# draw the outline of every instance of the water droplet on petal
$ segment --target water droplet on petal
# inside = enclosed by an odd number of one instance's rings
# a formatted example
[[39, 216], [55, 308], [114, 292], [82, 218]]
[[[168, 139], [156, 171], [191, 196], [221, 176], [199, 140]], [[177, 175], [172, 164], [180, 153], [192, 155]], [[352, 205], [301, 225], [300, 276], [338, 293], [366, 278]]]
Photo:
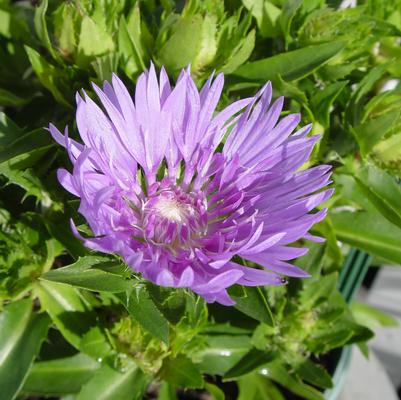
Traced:
[[288, 279], [285, 277], [276, 277], [276, 280], [278, 284], [286, 284], [288, 283]]

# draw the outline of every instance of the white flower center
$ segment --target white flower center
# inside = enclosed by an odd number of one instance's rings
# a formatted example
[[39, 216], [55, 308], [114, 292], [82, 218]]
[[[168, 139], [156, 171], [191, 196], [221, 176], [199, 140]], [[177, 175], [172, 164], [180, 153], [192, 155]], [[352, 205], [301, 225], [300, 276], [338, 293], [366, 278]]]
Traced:
[[193, 244], [194, 241], [205, 233], [207, 226], [207, 212], [204, 199], [202, 193], [187, 193], [178, 187], [174, 187], [160, 191], [149, 197], [143, 207], [142, 224], [145, 239], [172, 248], [184, 247]]
[[166, 198], [160, 198], [158, 202], [155, 204], [154, 208], [159, 214], [161, 216], [172, 221], [181, 223], [186, 221], [186, 217], [190, 211], [188, 205], [180, 203], [176, 199]]

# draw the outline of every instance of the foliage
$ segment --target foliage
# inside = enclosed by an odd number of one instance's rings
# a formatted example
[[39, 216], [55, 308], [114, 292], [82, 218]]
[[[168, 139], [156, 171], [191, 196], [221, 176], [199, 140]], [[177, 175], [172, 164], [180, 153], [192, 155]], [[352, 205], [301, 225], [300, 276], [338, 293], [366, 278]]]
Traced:
[[[366, 342], [373, 334], [367, 327], [393, 322], [376, 311], [359, 305], [347, 305], [337, 287], [343, 261], [352, 245], [389, 262], [401, 264], [401, 191], [398, 184], [401, 173], [401, 55], [399, 45], [401, 33], [401, 3], [382, 0], [358, 2], [356, 8], [339, 8], [339, 1], [256, 0], [204, 1], [192, 0], [185, 2], [162, 1], [106, 0], [15, 2], [0, 0], [0, 377], [4, 400], [34, 396], [85, 399], [141, 399], [146, 391], [156, 390], [160, 399], [175, 399], [177, 388], [206, 389], [216, 400], [224, 398], [221, 381], [236, 381], [240, 399], [284, 399], [289, 391], [304, 399], [323, 399], [323, 391], [332, 386], [330, 365], [325, 364], [328, 355], [335, 358], [344, 345]], [[85, 249], [69, 230], [69, 217], [79, 220], [76, 201], [58, 187], [56, 168], [68, 165], [64, 154], [59, 151], [43, 128], [49, 121], [72, 125], [75, 92], [83, 88], [91, 95], [90, 82], [100, 83], [116, 72], [127, 82], [134, 80], [152, 61], [175, 78], [189, 64], [199, 86], [212, 71], [226, 73], [225, 103], [254, 93], [267, 80], [272, 80], [276, 95], [287, 96], [286, 110], [303, 113], [303, 123], [314, 122], [313, 133], [323, 137], [308, 164], [332, 163], [335, 194], [331, 200], [329, 217], [313, 229], [327, 240], [324, 244], [310, 244], [310, 252], [295, 262], [312, 274], [312, 279], [292, 280], [281, 288], [231, 288], [237, 305], [232, 308], [207, 304], [187, 290], [171, 290], [148, 284], [114, 257], [106, 257]]]

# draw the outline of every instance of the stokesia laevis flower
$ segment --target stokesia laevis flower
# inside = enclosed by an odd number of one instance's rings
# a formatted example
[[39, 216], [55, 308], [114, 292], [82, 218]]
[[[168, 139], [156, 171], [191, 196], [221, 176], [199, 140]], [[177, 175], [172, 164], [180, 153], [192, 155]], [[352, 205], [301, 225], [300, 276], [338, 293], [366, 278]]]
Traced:
[[[287, 246], [301, 238], [319, 240], [307, 233], [311, 226], [324, 218], [326, 210], [312, 211], [332, 194], [332, 189], [321, 190], [330, 180], [329, 166], [323, 165], [300, 171], [319, 136], [307, 136], [311, 126], [306, 126], [293, 133], [300, 120], [300, 114], [291, 114], [279, 120], [284, 98], [279, 98], [271, 104], [272, 88], [269, 82], [253, 97], [237, 101], [216, 114], [215, 109], [222, 91], [224, 76], [210, 77], [199, 93], [188, 71], [183, 70], [173, 89], [163, 68], [158, 79], [153, 65], [137, 79], [134, 100], [120, 79], [114, 74], [111, 85], [106, 81], [102, 90], [94, 84], [94, 89], [102, 103], [103, 110], [88, 96], [77, 95], [76, 121], [83, 144], [70, 139], [66, 128], [64, 136], [50, 123], [50, 131], [56, 141], [67, 149], [73, 168], [72, 174], [62, 168], [58, 172], [59, 181], [69, 192], [80, 198], [79, 212], [84, 216], [94, 234], [93, 238], [83, 238], [72, 222], [72, 229], [87, 247], [101, 252], [119, 254], [132, 269], [158, 285], [190, 288], [208, 301], [229, 305], [234, 304], [226, 289], [235, 283], [250, 286], [283, 284], [283, 276], [304, 277], [309, 275], [287, 261], [307, 253], [307, 248]], [[239, 257], [257, 264], [260, 268], [243, 266], [236, 262]]]

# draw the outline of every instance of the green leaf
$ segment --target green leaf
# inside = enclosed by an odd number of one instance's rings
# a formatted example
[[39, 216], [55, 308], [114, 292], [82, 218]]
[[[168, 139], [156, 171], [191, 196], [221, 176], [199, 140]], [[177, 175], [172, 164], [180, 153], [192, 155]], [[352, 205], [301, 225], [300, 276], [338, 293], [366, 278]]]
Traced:
[[39, 6], [35, 10], [34, 20], [34, 24], [35, 30], [39, 38], [44, 45], [55, 60], [58, 60], [59, 58], [50, 40], [50, 39], [47, 27], [46, 18], [46, 14], [48, 6], [48, 0], [41, 0]]
[[397, 264], [401, 264], [401, 229], [397, 226], [386, 219], [371, 202], [352, 176], [351, 175], [335, 175], [336, 186], [341, 189], [341, 194], [344, 199], [352, 204], [357, 206], [350, 209], [341, 207], [331, 209], [331, 218], [336, 235], [339, 240], [388, 260]]
[[367, 342], [374, 337], [375, 334], [372, 330], [365, 326], [355, 323], [351, 321], [352, 327], [348, 328], [349, 329], [353, 330], [353, 335], [351, 339], [347, 344], [352, 344], [356, 343], [356, 344], [360, 343]]
[[279, 18], [279, 23], [283, 32], [286, 46], [286, 51], [288, 47], [288, 44], [292, 42], [291, 32], [291, 28], [292, 22], [298, 10], [302, 4], [302, 0], [288, 0], [283, 5], [282, 12]]
[[307, 347], [312, 353], [319, 354], [323, 354], [333, 349], [345, 346], [347, 344], [362, 342], [365, 342], [374, 336], [373, 332], [368, 328], [354, 322], [351, 314], [346, 312], [341, 318], [336, 320], [335, 324], [327, 324], [322, 321], [318, 321], [316, 328], [312, 333], [305, 341]]
[[32, 303], [31, 299], [24, 299], [12, 303], [4, 308], [0, 315], [0, 377], [1, 397], [5, 400], [10, 400], [16, 397], [24, 382], [31, 366], [40, 349], [42, 343], [46, 337], [50, 321], [48, 317], [44, 314], [40, 315], [32, 313]]
[[37, 362], [34, 364], [22, 389], [23, 393], [31, 395], [48, 397], [51, 396], [61, 396], [73, 393], [78, 393], [83, 385], [89, 380], [101, 365], [91, 358], [80, 353], [70, 357], [47, 361]]
[[208, 308], [205, 301], [201, 296], [197, 295], [193, 292], [187, 291], [186, 294], [186, 308], [185, 315], [187, 323], [192, 327], [197, 327], [201, 325], [207, 321], [208, 317]]
[[337, 282], [338, 278], [338, 273], [331, 273], [331, 274], [319, 277], [316, 277], [308, 280], [304, 283], [304, 287], [300, 294], [300, 301], [303, 307], [311, 308], [328, 299], [333, 293], [336, 289]]
[[240, 378], [237, 383], [239, 389], [239, 393], [238, 400], [286, 400], [279, 389], [275, 385], [268, 377], [258, 373], [252, 373], [247, 375]]
[[57, 39], [59, 47], [60, 54], [64, 57], [68, 57], [75, 56], [76, 51], [77, 47], [78, 25], [78, 21], [76, 8], [70, 3], [64, 2], [57, 9], [54, 13], [54, 33]]
[[[397, 124], [400, 119], [401, 113], [399, 109], [393, 110], [395, 111], [385, 113], [373, 119], [369, 119], [358, 125], [352, 128], [352, 131], [355, 136], [361, 151], [362, 156], [367, 157], [373, 150], [376, 151], [375, 145], [381, 146], [381, 140], [386, 137], [388, 132], [395, 127], [396, 130]], [[393, 142], [395, 134], [388, 139]], [[399, 151], [398, 147], [395, 151]]]
[[39, 148], [44, 147], [48, 147], [52, 145], [53, 141], [50, 135], [46, 133], [43, 129], [39, 129], [27, 133], [23, 135], [17, 139], [7, 146], [4, 150], [0, 150], [0, 163], [8, 161], [16, 157], [35, 151]]
[[29, 40], [30, 32], [26, 22], [16, 11], [16, 7], [7, 7], [5, 2], [3, 2], [5, 7], [0, 8], [0, 35], [10, 39], [18, 40], [21, 39], [25, 41]]
[[354, 317], [356, 321], [360, 324], [368, 327], [373, 330], [374, 329], [381, 326], [388, 327], [394, 327], [399, 325], [397, 319], [381, 311], [376, 308], [364, 303], [353, 302], [351, 305], [351, 309]]
[[102, 56], [98, 56], [91, 64], [96, 73], [97, 76], [100, 81], [106, 81], [104, 80], [111, 81], [113, 74], [119, 67], [119, 62], [120, 62], [118, 53], [110, 53]]
[[322, 354], [331, 350], [332, 349], [342, 347], [346, 345], [351, 339], [353, 334], [352, 331], [335, 327], [335, 329], [322, 331], [309, 340], [308, 347], [311, 351], [317, 354]]
[[59, 241], [71, 255], [75, 258], [87, 254], [87, 251], [80, 240], [75, 237], [72, 232], [70, 228], [69, 221], [72, 216], [72, 212], [66, 206], [63, 211], [55, 211], [48, 214], [45, 220], [46, 227], [51, 235], [53, 237]]
[[366, 197], [388, 221], [401, 228], [401, 188], [398, 182], [391, 176], [385, 172], [371, 165], [366, 165], [356, 170], [353, 176], [359, 188]]
[[201, 372], [213, 375], [223, 375], [237, 363], [251, 348], [250, 337], [243, 335], [213, 335], [205, 337], [207, 338], [205, 348], [196, 353], [196, 358], [201, 360], [198, 365]]
[[26, 134], [6, 117], [4, 114], [0, 114], [0, 173], [7, 177], [10, 183], [18, 185], [26, 191], [25, 198], [31, 195], [36, 197], [41, 200], [49, 197], [37, 174], [31, 169], [27, 169], [37, 164], [38, 160], [46, 153], [52, 144], [50, 136], [45, 134], [42, 130], [35, 130]]
[[182, 318], [185, 314], [187, 303], [188, 296], [184, 289], [178, 289], [166, 288], [156, 285], [147, 282], [147, 289], [152, 299], [156, 305], [169, 322], [173, 324], [177, 324]]
[[102, 25], [97, 23], [87, 15], [82, 20], [81, 25], [81, 29], [79, 37], [78, 51], [77, 62], [84, 66], [88, 59], [114, 51], [114, 42], [112, 38]]
[[260, 81], [273, 80], [278, 73], [285, 80], [290, 80], [299, 79], [306, 76], [311, 73], [333, 57], [345, 46], [343, 41], [326, 43], [305, 47], [300, 49], [280, 54], [264, 59], [248, 63], [235, 70], [234, 75], [250, 80], [256, 80]]
[[23, 133], [22, 129], [17, 126], [12, 120], [7, 117], [5, 113], [0, 112], [0, 149], [2, 150], [6, 148], [10, 143], [12, 143], [21, 136]]
[[158, 400], [177, 400], [176, 388], [166, 382], [162, 382], [160, 386], [159, 393], [157, 399]]
[[317, 120], [326, 128], [328, 128], [330, 124], [330, 111], [333, 104], [336, 99], [349, 82], [347, 81], [339, 81], [341, 82], [336, 82], [327, 86], [322, 90], [317, 90], [313, 96], [310, 101], [310, 105], [314, 115]]
[[276, 94], [282, 96], [289, 97], [293, 99], [302, 104], [305, 109], [307, 109], [307, 104], [308, 100], [304, 92], [297, 87], [295, 83], [290, 83], [283, 80], [281, 76], [278, 73], [273, 79], [273, 84]]
[[66, 99], [66, 94], [62, 92], [65, 90], [60, 88], [59, 85], [62, 81], [59, 71], [52, 65], [45, 60], [37, 51], [27, 46], [24, 46], [33, 69], [42, 85], [50, 91], [54, 97], [59, 103], [71, 108], [71, 106]]
[[88, 332], [83, 335], [80, 346], [81, 350], [86, 354], [97, 360], [101, 360], [106, 357], [112, 353], [112, 349], [110, 344], [107, 339], [106, 335], [103, 331], [100, 326], [93, 326]]
[[273, 316], [269, 306], [265, 295], [260, 287], [244, 287], [245, 297], [238, 297], [234, 295], [231, 296], [236, 303], [235, 308], [247, 315], [255, 319], [268, 325], [273, 326], [274, 324]]
[[25, 97], [22, 98], [7, 90], [6, 89], [0, 88], [0, 105], [3, 106], [19, 107], [24, 105], [30, 102], [33, 99], [29, 96]]
[[163, 342], [168, 343], [169, 335], [169, 328], [168, 323], [164, 316], [161, 313], [150, 296], [145, 286], [141, 286], [137, 285], [131, 292], [124, 294], [119, 294], [117, 295], [132, 317], [138, 322], [149, 332], [156, 337], [162, 340]]
[[237, 378], [246, 374], [258, 368], [267, 363], [271, 362], [277, 355], [273, 353], [269, 353], [253, 348], [244, 356], [240, 359], [238, 363], [228, 370], [224, 375], [224, 380], [231, 380]]
[[83, 387], [77, 396], [75, 400], [114, 400], [119, 399], [134, 400], [138, 400], [142, 399], [144, 393], [149, 383], [149, 379], [135, 364], [131, 363], [121, 372], [115, 370], [104, 364]]
[[396, 264], [401, 264], [401, 229], [383, 219], [382, 215], [377, 212], [371, 211], [367, 212], [361, 211], [357, 212], [345, 211], [340, 212], [331, 213], [331, 217], [338, 239], [343, 242], [364, 250], [369, 253], [374, 254]]
[[302, 397], [309, 400], [324, 400], [323, 394], [311, 386], [307, 385], [303, 383], [298, 379], [294, 376], [290, 374], [287, 370], [279, 361], [275, 361], [265, 367], [267, 376], [271, 379], [277, 382], [293, 393]]
[[345, 116], [348, 121], [351, 125], [355, 125], [359, 124], [361, 118], [362, 112], [362, 108], [365, 97], [368, 93], [374, 86], [377, 81], [383, 76], [387, 69], [390, 64], [386, 63], [385, 64], [381, 64], [371, 69], [368, 73], [359, 83], [356, 88], [347, 105], [346, 110]]
[[296, 368], [296, 372], [301, 379], [313, 385], [324, 389], [333, 387], [333, 383], [331, 377], [323, 367], [314, 363], [311, 360], [307, 359], [303, 362]]
[[157, 53], [157, 57], [159, 64], [164, 65], [167, 70], [178, 72], [177, 71], [194, 61], [200, 50], [202, 45], [203, 19], [200, 14], [191, 15], [182, 17], [173, 25], [171, 34], [170, 36]]
[[259, 34], [263, 37], [275, 37], [280, 35], [280, 27], [278, 23], [281, 13], [281, 9], [276, 6], [275, 4], [261, 0], [242, 0], [242, 2], [247, 9], [251, 12], [252, 16], [256, 19], [259, 30]]
[[401, 133], [393, 135], [387, 139], [382, 141], [374, 147], [372, 153], [372, 157], [379, 166], [390, 171], [394, 171], [397, 176], [401, 176]]
[[76, 288], [64, 284], [41, 280], [36, 287], [36, 292], [42, 306], [47, 312], [51, 316], [52, 320], [68, 342], [78, 349], [80, 349], [81, 341], [82, 337], [91, 327], [95, 325], [95, 316], [87, 303]]
[[309, 246], [309, 252], [297, 259], [295, 263], [298, 267], [308, 272], [312, 277], [317, 276], [320, 272], [322, 267], [325, 250], [325, 244], [313, 243]]
[[[218, 23], [216, 15], [210, 13], [206, 13], [203, 18], [201, 37], [201, 43], [200, 48], [196, 57], [191, 64], [191, 71], [195, 75], [200, 74], [214, 61], [216, 57], [218, 41], [217, 34], [217, 25]], [[237, 46], [233, 43], [231, 43], [231, 48], [233, 52], [238, 50]], [[223, 25], [219, 28], [223, 31], [225, 30], [226, 24], [221, 24]], [[224, 44], [220, 43], [223, 49]]]
[[225, 395], [223, 391], [217, 386], [213, 384], [209, 383], [205, 383], [204, 388], [211, 394], [212, 398], [211, 400], [225, 400]]
[[223, 65], [220, 70], [222, 73], [229, 74], [233, 72], [245, 62], [251, 55], [255, 45], [255, 32], [253, 29], [232, 51], [229, 57], [226, 58]]
[[[330, 217], [328, 216], [322, 221], [317, 224], [313, 227], [313, 232], [316, 230], [318, 234], [325, 238], [326, 240], [325, 246], [319, 246], [326, 249], [324, 250], [338, 268], [342, 266], [344, 261], [342, 252], [337, 239]], [[319, 260], [316, 261], [319, 263]]]
[[117, 264], [117, 262], [113, 262], [108, 259], [90, 256], [81, 258], [75, 263], [65, 267], [49, 271], [40, 278], [50, 281], [63, 283], [93, 291], [102, 291], [114, 293], [119, 293], [128, 290], [133, 286], [133, 282], [124, 278], [123, 276], [113, 273], [109, 273], [99, 267], [107, 268]]
[[153, 44], [153, 38], [151, 38], [145, 24], [141, 20], [141, 16], [139, 7], [139, 3], [136, 3], [129, 15], [127, 21], [124, 16], [121, 16], [118, 37], [119, 53], [123, 56], [125, 63], [125, 70], [127, 75], [131, 77], [146, 69], [150, 58], [149, 53]]
[[[120, 23], [119, 34], [118, 38], [119, 48], [120, 53], [122, 54], [125, 62], [125, 70], [128, 76], [133, 76], [139, 72], [145, 69], [144, 62], [136, 47], [137, 43], [137, 37], [131, 37], [124, 16], [121, 17]], [[138, 25], [134, 26], [137, 27]]]
[[192, 363], [190, 359], [182, 355], [175, 358], [168, 358], [164, 360], [160, 373], [161, 378], [173, 385], [180, 387], [189, 388], [201, 388], [204, 384], [202, 375], [196, 365]]
[[7, 177], [10, 183], [14, 184], [20, 187], [26, 191], [24, 198], [32, 195], [33, 196], [40, 200], [49, 198], [47, 193], [40, 180], [32, 169], [22, 170], [23, 171], [10, 168], [9, 163], [0, 164], [0, 173]]

